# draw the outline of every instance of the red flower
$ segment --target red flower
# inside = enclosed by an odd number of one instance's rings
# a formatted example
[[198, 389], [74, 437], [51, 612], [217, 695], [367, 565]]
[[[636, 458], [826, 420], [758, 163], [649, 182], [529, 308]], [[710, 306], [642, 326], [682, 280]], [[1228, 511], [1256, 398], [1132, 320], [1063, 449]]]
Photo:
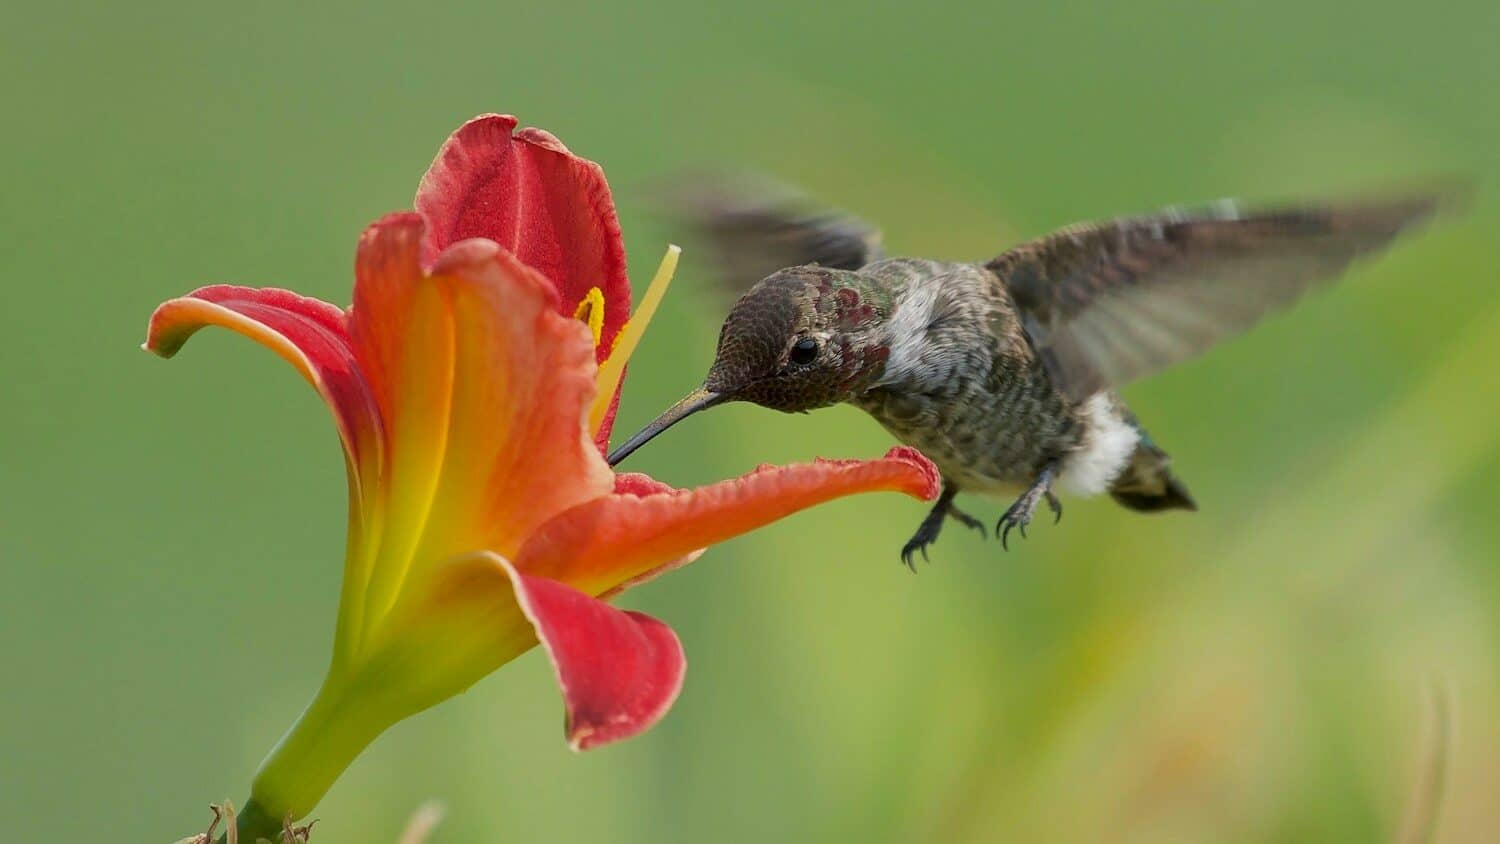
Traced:
[[927, 498], [937, 494], [937, 471], [914, 450], [897, 448], [878, 461], [833, 461], [759, 469], [739, 479], [681, 492], [639, 474], [614, 474], [603, 460], [624, 364], [675, 266], [675, 247], [628, 328], [629, 288], [615, 210], [602, 171], [541, 130], [514, 132], [515, 118], [491, 115], [471, 120], [449, 139], [420, 185], [415, 212], [389, 215], [365, 230], [356, 253], [353, 306], [347, 310], [283, 290], [214, 285], [162, 304], [151, 318], [146, 348], [168, 358], [205, 324], [230, 328], [269, 347], [295, 366], [331, 407], [346, 456], [350, 494], [347, 558], [332, 663], [316, 699], [262, 765], [251, 794], [256, 810], [272, 818], [304, 816], [363, 747], [394, 722], [454, 695], [539, 641], [547, 648], [563, 691], [569, 744], [580, 750], [639, 733], [661, 718], [680, 690], [685, 658], [675, 633], [655, 619], [601, 601], [695, 558], [703, 548], [822, 501], [857, 492], [889, 489]]

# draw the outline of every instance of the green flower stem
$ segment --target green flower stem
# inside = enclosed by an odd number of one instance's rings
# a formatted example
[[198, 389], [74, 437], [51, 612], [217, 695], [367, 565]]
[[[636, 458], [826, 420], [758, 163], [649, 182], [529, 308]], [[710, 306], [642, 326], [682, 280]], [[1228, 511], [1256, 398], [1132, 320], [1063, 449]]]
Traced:
[[301, 819], [310, 813], [339, 776], [368, 745], [404, 713], [387, 715], [382, 707], [367, 697], [360, 706], [348, 705], [347, 687], [331, 689], [326, 685], [262, 762], [251, 788], [251, 802], [279, 818]]
[[[271, 815], [257, 802], [252, 797], [243, 807], [237, 815], [236, 827], [240, 844], [254, 844], [259, 838], [281, 844], [283, 824], [281, 820]], [[227, 831], [217, 840], [216, 844], [227, 844]]]

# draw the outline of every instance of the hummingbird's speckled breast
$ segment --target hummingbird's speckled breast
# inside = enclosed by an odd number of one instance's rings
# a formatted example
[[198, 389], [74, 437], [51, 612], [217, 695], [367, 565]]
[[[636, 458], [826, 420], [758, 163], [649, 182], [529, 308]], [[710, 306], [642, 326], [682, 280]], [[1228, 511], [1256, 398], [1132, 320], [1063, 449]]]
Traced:
[[981, 265], [902, 258], [876, 262], [860, 271], [887, 282], [896, 294], [894, 313], [888, 328], [890, 358], [882, 377], [853, 401], [902, 441], [916, 447], [936, 463], [947, 480], [972, 492], [1005, 491], [1030, 485], [1048, 462], [1066, 459], [1087, 446], [1090, 417], [1054, 388], [1024, 333], [1009, 295], [997, 277]]

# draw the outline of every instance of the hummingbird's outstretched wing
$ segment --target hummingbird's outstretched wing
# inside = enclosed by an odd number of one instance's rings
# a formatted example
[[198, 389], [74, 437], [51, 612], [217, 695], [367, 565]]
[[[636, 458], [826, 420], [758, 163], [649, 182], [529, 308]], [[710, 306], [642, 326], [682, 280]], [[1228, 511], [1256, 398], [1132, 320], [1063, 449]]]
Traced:
[[783, 268], [812, 264], [838, 269], [858, 269], [882, 257], [879, 230], [850, 215], [818, 208], [811, 200], [791, 188], [763, 179], [715, 174], [701, 174], [680, 178], [663, 192], [662, 208], [711, 248], [725, 291], [735, 299], [765, 277]]
[[1102, 389], [1122, 385], [1199, 354], [1217, 342], [1247, 329], [1268, 311], [1288, 305], [1316, 283], [1331, 281], [1356, 259], [1388, 244], [1401, 232], [1431, 216], [1440, 204], [1437, 195], [1244, 212], [1228, 201], [1201, 209], [1071, 227], [1014, 248], [986, 264], [1005, 284], [1019, 310], [1024, 328], [1060, 390], [1079, 401]]

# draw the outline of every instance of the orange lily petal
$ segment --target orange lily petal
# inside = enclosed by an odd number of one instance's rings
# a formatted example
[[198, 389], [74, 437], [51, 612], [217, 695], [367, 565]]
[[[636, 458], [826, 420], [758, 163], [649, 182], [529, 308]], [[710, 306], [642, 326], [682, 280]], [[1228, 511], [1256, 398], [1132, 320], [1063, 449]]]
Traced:
[[436, 259], [429, 277], [418, 260], [425, 227], [419, 214], [395, 214], [372, 225], [361, 239], [351, 320], [352, 343], [386, 421], [389, 459], [383, 487], [388, 498], [378, 560], [366, 593], [366, 618], [374, 620], [389, 612], [413, 566], [440, 560], [480, 547], [511, 554], [533, 527], [562, 510], [610, 490], [612, 476], [581, 423], [594, 393], [593, 347], [584, 324], [556, 312], [556, 292], [548, 281], [490, 240], [474, 239], [455, 244]]
[[385, 506], [380, 536], [370, 539], [377, 554], [364, 590], [362, 617], [367, 628], [375, 623], [391, 608], [427, 526], [445, 452], [453, 378], [453, 324], [440, 289], [426, 282], [419, 260], [424, 222], [412, 212], [385, 215], [363, 232], [357, 248], [353, 304], [350, 310], [350, 335], [359, 365], [368, 380], [386, 426], [387, 454], [380, 484]]
[[617, 494], [581, 504], [548, 521], [525, 543], [514, 563], [524, 574], [561, 581], [589, 594], [611, 594], [626, 585], [637, 583], [701, 548], [751, 530], [811, 506], [853, 493], [883, 490], [899, 491], [927, 500], [937, 495], [941, 481], [936, 467], [913, 448], [896, 447], [879, 460], [825, 460], [783, 467], [762, 467], [740, 478], [696, 489], [644, 495]]
[[595, 392], [593, 346], [585, 324], [555, 311], [555, 295], [546, 279], [492, 241], [476, 239], [451, 246], [434, 264], [432, 282], [443, 288], [453, 320], [455, 373], [442, 482], [432, 509], [453, 521], [445, 537], [442, 525], [434, 524], [420, 556], [431, 559], [477, 547], [512, 555], [536, 526], [567, 508], [609, 492], [614, 477], [582, 424]]

